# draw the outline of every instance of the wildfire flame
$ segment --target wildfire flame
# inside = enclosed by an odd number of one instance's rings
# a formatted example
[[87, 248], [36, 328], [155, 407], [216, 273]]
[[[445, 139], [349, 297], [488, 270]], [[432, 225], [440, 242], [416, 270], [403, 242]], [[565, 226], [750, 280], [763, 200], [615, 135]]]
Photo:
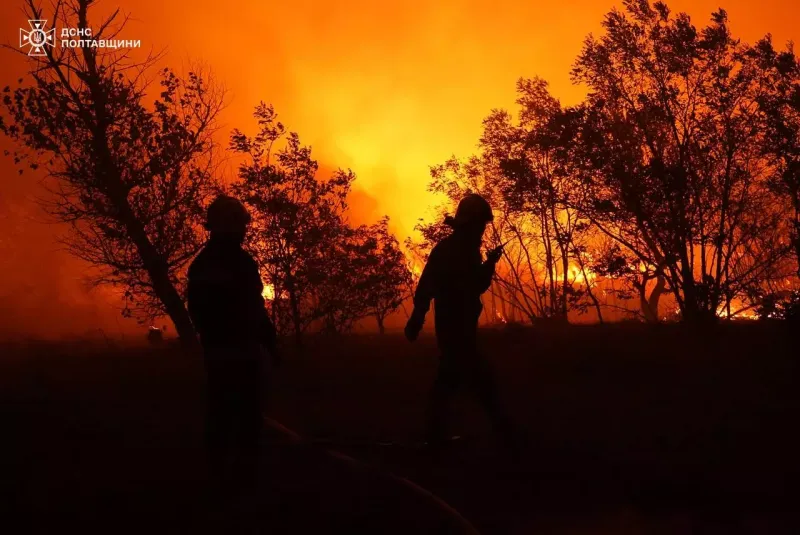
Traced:
[[[758, 320], [759, 318], [758, 314], [751, 310], [737, 312], [736, 307], [731, 307], [732, 311], [731, 317], [735, 319], [752, 320]], [[718, 307], [716, 313], [717, 317], [724, 318], [728, 318], [728, 313], [727, 308], [724, 303]]]
[[271, 301], [275, 299], [275, 288], [273, 284], [263, 284], [262, 296], [266, 301]]
[[508, 322], [504, 316], [499, 312], [496, 312], [496, 316], [498, 320], [502, 323], [508, 323]]
[[596, 277], [595, 273], [588, 269], [582, 271], [580, 267], [572, 264], [569, 268], [569, 276], [568, 281], [570, 278], [577, 283], [585, 285], [591, 284], [595, 281]]

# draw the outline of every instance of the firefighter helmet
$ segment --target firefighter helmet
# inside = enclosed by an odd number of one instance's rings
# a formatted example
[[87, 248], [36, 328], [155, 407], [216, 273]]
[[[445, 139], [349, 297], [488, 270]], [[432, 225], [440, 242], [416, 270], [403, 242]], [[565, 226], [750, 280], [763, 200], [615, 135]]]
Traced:
[[244, 205], [236, 198], [226, 195], [220, 195], [208, 206], [205, 228], [212, 232], [230, 233], [241, 232], [245, 230], [251, 219], [250, 215]]
[[460, 201], [454, 218], [448, 218], [448, 222], [454, 227], [477, 223], [485, 224], [491, 222], [493, 219], [492, 209], [486, 199], [478, 194], [472, 193], [467, 195]]

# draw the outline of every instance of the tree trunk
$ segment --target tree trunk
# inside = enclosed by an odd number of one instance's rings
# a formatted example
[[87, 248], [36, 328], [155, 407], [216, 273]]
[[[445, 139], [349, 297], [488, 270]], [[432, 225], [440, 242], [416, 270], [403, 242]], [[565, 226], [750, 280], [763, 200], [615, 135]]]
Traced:
[[794, 229], [793, 243], [795, 251], [796, 271], [797, 276], [800, 277], [800, 192], [796, 191], [793, 196], [794, 206], [794, 212], [793, 231]]
[[499, 291], [500, 295], [499, 297], [501, 309], [501, 313], [504, 321], [507, 322], [512, 322], [514, 318], [511, 318], [506, 305], [506, 301], [505, 297], [506, 293], [502, 287], [498, 283], [497, 287]]
[[[163, 304], [175, 327], [183, 346], [189, 348], [196, 348], [198, 344], [196, 334], [183, 300], [170, 280], [168, 263], [149, 239], [143, 224], [133, 212], [128, 201], [128, 192], [112, 157], [108, 132], [108, 116], [106, 108], [106, 93], [102, 86], [93, 56], [83, 49], [90, 75], [87, 81], [92, 97], [96, 123], [92, 125], [93, 137], [92, 143], [99, 162], [99, 177], [106, 187], [107, 194], [134, 244], [153, 285], [154, 291]], [[85, 6], [81, 12], [81, 19], [85, 22]]]
[[546, 269], [549, 280], [549, 290], [550, 294], [549, 301], [549, 306], [545, 309], [548, 317], [552, 317], [557, 311], [557, 304], [556, 277], [554, 265], [553, 249], [549, 232], [549, 222], [547, 212], [544, 209], [540, 215], [541, 220], [544, 224], [542, 229], [543, 243], [545, 251], [545, 261]]
[[154, 278], [154, 286], [156, 279], [161, 279], [163, 286], [162, 292], [159, 296], [170, 318], [174, 324], [182, 345], [188, 348], [194, 348], [198, 346], [198, 342], [196, 336], [196, 332], [192, 324], [183, 300], [175, 288], [169, 281], [167, 276], [160, 273], [150, 276]]
[[135, 245], [153, 285], [154, 291], [164, 306], [165, 310], [173, 323], [183, 346], [193, 348], [197, 346], [196, 333], [182, 298], [170, 280], [167, 263], [150, 241], [141, 222], [133, 214], [126, 199], [117, 199], [117, 204], [120, 209], [122, 219], [131, 238]]
[[661, 275], [656, 275], [656, 283], [648, 298], [647, 291], [647, 283], [649, 279], [645, 274], [641, 283], [636, 285], [639, 292], [640, 306], [641, 311], [647, 323], [659, 323], [658, 308], [660, 298], [663, 293], [665, 286], [665, 278]]
[[682, 283], [683, 302], [681, 307], [682, 321], [689, 323], [699, 323], [703, 317], [700, 308], [699, 297], [692, 270], [686, 252], [685, 247], [681, 247], [680, 255], [681, 269], [680, 268]]
[[299, 348], [302, 344], [302, 329], [299, 304], [293, 279], [292, 279], [291, 274], [287, 279], [287, 291], [289, 296], [292, 320], [295, 337], [295, 343]]
[[598, 321], [601, 325], [604, 324], [604, 319], [602, 314], [601, 305], [598, 299], [594, 293], [588, 280], [587, 275], [582, 263], [581, 264], [581, 268], [585, 283], [586, 283], [587, 292], [595, 308], [598, 317]]
[[153, 290], [164, 306], [165, 310], [173, 322], [182, 344], [186, 347], [192, 348], [197, 346], [196, 334], [183, 300], [170, 280], [167, 262], [150, 240], [142, 223], [133, 212], [127, 198], [127, 191], [123, 185], [117, 167], [113, 165], [105, 128], [101, 122], [94, 134], [94, 145], [101, 163], [102, 177], [107, 187], [108, 195], [118, 212], [118, 216], [134, 244], [153, 285]]
[[562, 264], [563, 276], [561, 302], [560, 304], [562, 320], [568, 321], [568, 292], [570, 285], [568, 277], [569, 275], [569, 258], [563, 247], [560, 247], [562, 256]]
[[376, 319], [378, 327], [378, 330], [380, 335], [385, 335], [384, 319], [382, 315], [378, 314], [376, 314]]
[[666, 285], [666, 281], [663, 275], [659, 274], [656, 278], [656, 284], [648, 299], [648, 308], [652, 314], [655, 322], [659, 322], [659, 306], [660, 298], [663, 294]]
[[491, 315], [491, 323], [498, 323], [498, 315], [496, 303], [495, 287], [496, 285], [493, 280], [490, 284], [490, 289], [489, 289], [491, 300], [491, 306], [492, 310]]

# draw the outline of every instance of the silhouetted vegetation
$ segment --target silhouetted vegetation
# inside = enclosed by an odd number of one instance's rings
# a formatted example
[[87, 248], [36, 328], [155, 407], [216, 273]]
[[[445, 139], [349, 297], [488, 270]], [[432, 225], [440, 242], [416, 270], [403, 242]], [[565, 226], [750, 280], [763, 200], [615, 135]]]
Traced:
[[[33, 169], [44, 168], [49, 183], [45, 207], [57, 221], [69, 223], [72, 231], [63, 239], [69, 250], [95, 269], [87, 275], [94, 284], [113, 284], [123, 287], [127, 301], [126, 312], [146, 319], [167, 313], [181, 337], [190, 344], [195, 335], [183, 302], [183, 268], [201, 246], [205, 237], [199, 224], [204, 204], [214, 189], [213, 123], [222, 105], [222, 93], [197, 71], [180, 78], [168, 69], [153, 72], [157, 56], [134, 62], [124, 50], [86, 46], [82, 48], [46, 47], [47, 57], [36, 58], [28, 77], [14, 90], [4, 87], [3, 103], [7, 113], [0, 118], [0, 130], [22, 145], [14, 160]], [[26, 3], [28, 19], [50, 18], [63, 27], [91, 28], [88, 0], [59, 4], [56, 13], [45, 16], [32, 0]], [[126, 22], [118, 10], [95, 27], [94, 39], [113, 39]], [[147, 77], [157, 76], [158, 88], [155, 98]]]
[[355, 176], [351, 170], [338, 170], [326, 178], [318, 177], [318, 164], [311, 156], [311, 148], [302, 145], [297, 133], [288, 133], [272, 107], [261, 103], [254, 112], [260, 128], [253, 138], [237, 130], [231, 136], [231, 149], [248, 157], [239, 169], [240, 180], [231, 188], [253, 211], [253, 229], [248, 246], [264, 271], [265, 279], [272, 289], [270, 307], [275, 323], [282, 332], [292, 331], [298, 343], [304, 332], [315, 323], [325, 332], [339, 333], [350, 330], [357, 320], [375, 315], [381, 329], [385, 316], [400, 306], [403, 286], [410, 275], [404, 258], [388, 229], [388, 220], [384, 219], [372, 226], [351, 227], [346, 219], [347, 196]]
[[[663, 296], [668, 295], [678, 317], [691, 322], [712, 321], [719, 317], [754, 316], [766, 301], [786, 300], [797, 287], [798, 184], [798, 62], [791, 48], [776, 53], [768, 36], [752, 48], [731, 35], [725, 10], [715, 12], [709, 25], [698, 30], [685, 13], [672, 14], [664, 2], [628, 1], [605, 16], [603, 36], [587, 38], [572, 70], [573, 81], [589, 88], [585, 102], [566, 109], [548, 92], [546, 82], [537, 78], [518, 81], [519, 118], [515, 121], [508, 112], [494, 109], [484, 122], [479, 155], [462, 162], [454, 160], [433, 168], [430, 189], [454, 201], [469, 190], [490, 197], [501, 217], [494, 231], [497, 242], [515, 238], [501, 265], [495, 295], [526, 318], [567, 317], [568, 309], [583, 313], [593, 307], [602, 322], [602, 308], [616, 306], [601, 302], [599, 295], [639, 299], [639, 316], [653, 322], [667, 316]], [[422, 225], [425, 242], [435, 231], [430, 225]]]
[[[589, 89], [585, 101], [565, 108], [541, 78], [521, 78], [517, 84], [518, 115], [496, 108], [485, 118], [477, 155], [462, 160], [454, 158], [432, 168], [430, 189], [443, 197], [442, 216], [467, 192], [478, 192], [491, 202], [497, 216], [487, 235], [486, 248], [507, 244], [483, 313], [487, 322], [566, 321], [581, 313], [598, 320], [634, 317], [653, 323], [672, 318], [705, 323], [720, 318], [791, 317], [798, 288], [800, 245], [800, 65], [791, 47], [777, 51], [768, 35], [751, 47], [731, 34], [725, 10], [714, 12], [708, 25], [697, 28], [686, 13], [673, 14], [664, 2], [628, 0], [605, 16], [602, 35], [588, 37], [572, 68], [573, 81]], [[204, 205], [222, 180], [214, 175], [214, 121], [222, 105], [222, 93], [199, 71], [180, 77], [167, 68], [154, 73], [155, 56], [133, 63], [124, 49], [49, 47], [16, 89], [5, 87], [0, 130], [21, 145], [14, 159], [21, 167], [43, 168], [52, 185], [46, 206], [50, 213], [73, 229], [64, 240], [71, 252], [95, 268], [87, 274], [95, 284], [112, 284], [124, 288], [128, 313], [146, 319], [166, 312], [185, 341], [195, 337], [183, 301], [183, 271], [206, 237], [199, 224]], [[310, 329], [341, 333], [370, 316], [380, 329], [409, 295], [413, 269], [419, 268], [431, 246], [450, 231], [438, 221], [420, 222], [421, 241], [408, 240], [403, 251], [384, 220], [356, 228], [348, 222], [347, 198], [356, 176], [346, 169], [321, 178], [310, 148], [285, 129], [270, 106], [260, 104], [255, 113], [259, 129], [252, 139], [236, 129], [231, 136], [229, 151], [245, 158], [230, 189], [254, 210], [255, 226], [248, 246], [261, 264], [271, 316], [281, 332], [300, 337]], [[51, 17], [66, 27], [89, 27], [90, 2], [59, 3]], [[97, 26], [95, 39], [115, 37], [126, 22], [118, 10]], [[26, 2], [29, 18], [48, 18], [31, 0]]]
[[[43, 172], [50, 185], [43, 207], [71, 230], [63, 243], [90, 267], [91, 282], [124, 288], [128, 314], [145, 319], [168, 314], [184, 345], [193, 345], [198, 326], [206, 358], [186, 358], [163, 325], [129, 345], [103, 335], [102, 342], [0, 344], [0, 391], [3, 403], [2, 497], [34, 532], [74, 525], [83, 532], [457, 533], [433, 492], [448, 500], [486, 533], [684, 531], [795, 533], [797, 493], [800, 399], [797, 386], [796, 323], [800, 318], [800, 64], [791, 47], [776, 51], [769, 35], [752, 46], [735, 39], [721, 8], [703, 28], [660, 2], [625, 0], [605, 17], [602, 35], [587, 37], [570, 73], [588, 92], [578, 105], [564, 106], [540, 77], [517, 81], [517, 114], [494, 108], [485, 119], [476, 154], [431, 167], [429, 189], [441, 199], [437, 220], [418, 222], [419, 237], [400, 245], [387, 216], [360, 226], [350, 221], [348, 201], [357, 175], [347, 168], [324, 173], [298, 134], [286, 128], [271, 105], [262, 102], [254, 108], [255, 133], [234, 128], [227, 149], [238, 165], [236, 176], [217, 176], [215, 135], [223, 94], [204, 73], [155, 69], [158, 55], [134, 63], [122, 49], [50, 47], [15, 88], [4, 87], [0, 131], [19, 145], [14, 164]], [[201, 406], [209, 407], [209, 444], [238, 435], [250, 461], [241, 472], [252, 485], [226, 497], [213, 493], [222, 455], [203, 466]], [[30, 19], [48, 18], [65, 27], [89, 28], [90, 0], [56, 1], [52, 16], [25, 0]], [[469, 410], [445, 427], [445, 409], [460, 387], [472, 387], [491, 418], [484, 422]], [[406, 304], [427, 262], [403, 338], [386, 331], [387, 319]], [[93, 39], [114, 38], [125, 23], [118, 11], [93, 29]], [[185, 269], [206, 242], [208, 246], [191, 268], [191, 319], [185, 307]], [[484, 433], [490, 420], [509, 448], [503, 450]], [[425, 401], [430, 401], [426, 448], [420, 442]], [[380, 336], [350, 334], [359, 324], [376, 325]], [[427, 315], [435, 317], [437, 340], [421, 331]], [[202, 220], [210, 197], [224, 191], [216, 210]], [[581, 314], [605, 325], [568, 325]], [[276, 332], [297, 342], [283, 354]], [[415, 488], [389, 471], [417, 480], [432, 492]], [[479, 314], [485, 323], [508, 325], [478, 333]], [[274, 416], [298, 432], [265, 425]], [[455, 218], [443, 219], [462, 200]], [[450, 442], [450, 431], [467, 434]]]

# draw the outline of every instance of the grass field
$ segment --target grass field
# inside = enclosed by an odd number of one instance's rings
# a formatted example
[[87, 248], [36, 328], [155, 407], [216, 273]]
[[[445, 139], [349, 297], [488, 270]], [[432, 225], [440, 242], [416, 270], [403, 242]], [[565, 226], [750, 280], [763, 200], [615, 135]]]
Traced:
[[[321, 447], [293, 446], [267, 434], [269, 489], [245, 512], [235, 513], [239, 531], [289, 533], [314, 532], [447, 532], [421, 504], [380, 482], [385, 471], [406, 477], [443, 498], [484, 533], [798, 533], [800, 390], [798, 386], [797, 334], [782, 325], [728, 324], [702, 333], [676, 325], [561, 326], [485, 331], [481, 341], [495, 368], [504, 403], [532, 440], [524, 460], [512, 463], [495, 443], [481, 411], [467, 397], [456, 400], [453, 433], [467, 437], [442, 459], [432, 459], [408, 446], [419, 441], [428, 390], [436, 371], [435, 341], [425, 337], [413, 346], [397, 335], [310, 339], [304, 352], [288, 351], [284, 366], [272, 375], [268, 414], [304, 436], [365, 461], [368, 470], [322, 460]], [[226, 518], [201, 507], [203, 387], [202, 363], [169, 345], [159, 348], [90, 343], [41, 343], [5, 345], [0, 358], [0, 397], [3, 423], [2, 458], [4, 502], [25, 518], [25, 529], [46, 533], [73, 523], [100, 531], [211, 532], [233, 532]]]

